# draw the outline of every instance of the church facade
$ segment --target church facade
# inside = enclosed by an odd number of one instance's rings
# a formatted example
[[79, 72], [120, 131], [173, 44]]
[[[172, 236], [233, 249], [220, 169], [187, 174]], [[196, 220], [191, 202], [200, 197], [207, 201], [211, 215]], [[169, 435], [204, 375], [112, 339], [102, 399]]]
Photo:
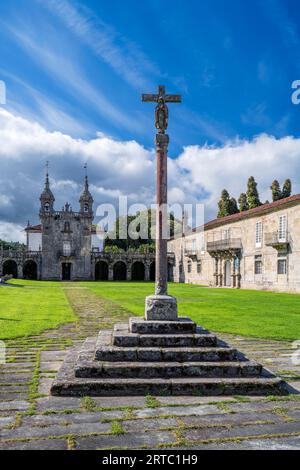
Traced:
[[[124, 252], [116, 253], [103, 251], [104, 239], [104, 232], [97, 233], [96, 227], [93, 223], [93, 198], [89, 190], [88, 176], [85, 177], [83, 190], [79, 199], [79, 211], [74, 211], [68, 202], [59, 212], [54, 208], [55, 199], [50, 187], [48, 172], [45, 181], [44, 189], [40, 196], [40, 225], [28, 225], [25, 229], [27, 241], [25, 250], [16, 251], [0, 249], [0, 275], [11, 275], [15, 278], [67, 281], [88, 280], [155, 280], [155, 257], [153, 253]], [[173, 258], [170, 254], [168, 262], [172, 263]]]
[[300, 292], [300, 193], [293, 196], [243, 212], [210, 221], [198, 229], [188, 232], [182, 237], [172, 240], [168, 244], [168, 250], [173, 252], [175, 256], [174, 281], [223, 288], [238, 288], [287, 292]]

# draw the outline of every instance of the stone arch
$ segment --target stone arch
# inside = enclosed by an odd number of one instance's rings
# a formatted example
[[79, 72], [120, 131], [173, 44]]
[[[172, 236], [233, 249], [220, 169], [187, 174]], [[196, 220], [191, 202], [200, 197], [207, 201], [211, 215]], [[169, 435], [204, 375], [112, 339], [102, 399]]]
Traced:
[[33, 260], [28, 260], [24, 263], [23, 270], [23, 277], [24, 279], [33, 280], [37, 280], [38, 278], [38, 270], [37, 263]]
[[127, 267], [124, 261], [118, 261], [114, 264], [113, 269], [113, 280], [116, 281], [123, 281], [127, 279]]
[[145, 267], [144, 263], [140, 261], [137, 261], [132, 264], [132, 266], [131, 271], [132, 275], [131, 279], [134, 281], [144, 281], [145, 279]]
[[150, 265], [150, 281], [155, 281], [155, 261], [153, 261]]
[[3, 263], [2, 268], [2, 274], [5, 275], [12, 275], [14, 279], [15, 278], [18, 278], [18, 267], [16, 261], [12, 260], [7, 260]]
[[108, 271], [109, 271], [108, 267], [108, 263], [104, 261], [98, 261], [95, 266], [95, 280], [100, 281], [107, 281], [108, 279]]

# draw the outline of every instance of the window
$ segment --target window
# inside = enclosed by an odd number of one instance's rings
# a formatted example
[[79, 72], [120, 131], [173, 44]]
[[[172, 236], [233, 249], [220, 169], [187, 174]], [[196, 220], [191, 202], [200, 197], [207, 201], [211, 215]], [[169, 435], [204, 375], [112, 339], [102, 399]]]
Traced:
[[230, 236], [230, 229], [226, 229], [224, 230], [223, 231], [223, 239], [225, 240], [229, 240]]
[[89, 210], [89, 208], [88, 204], [85, 204], [84, 207], [84, 211], [86, 214]]
[[279, 275], [283, 275], [287, 274], [287, 260], [285, 259], [279, 259], [278, 262], [278, 273]]
[[286, 217], [285, 215], [281, 215], [279, 219], [279, 233], [278, 235], [279, 241], [286, 241]]
[[70, 232], [70, 223], [69, 222], [65, 222], [64, 227], [64, 231], [66, 232]]
[[256, 225], [256, 247], [261, 247], [262, 243], [262, 222], [257, 222]]
[[190, 260], [187, 265], [187, 269], [188, 273], [191, 273], [192, 271], [192, 263]]
[[257, 255], [256, 257], [255, 255], [254, 270], [255, 274], [258, 275], [262, 274], [262, 257], [261, 255]]
[[183, 266], [181, 262], [179, 265], [179, 273], [182, 274], [183, 272]]
[[202, 264], [200, 260], [197, 264], [197, 273], [200, 274], [202, 270]]
[[63, 255], [66, 256], [70, 256], [71, 254], [71, 246], [70, 242], [63, 242]]
[[50, 210], [50, 204], [49, 203], [45, 203], [44, 208], [45, 212], [49, 212]]

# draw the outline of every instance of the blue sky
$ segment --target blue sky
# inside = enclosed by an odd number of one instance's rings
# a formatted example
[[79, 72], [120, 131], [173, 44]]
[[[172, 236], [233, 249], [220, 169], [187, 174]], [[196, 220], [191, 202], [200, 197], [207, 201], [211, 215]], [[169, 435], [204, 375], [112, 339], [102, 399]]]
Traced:
[[[7, 105], [2, 108], [12, 115], [39, 124], [47, 132], [60, 132], [74, 139], [83, 139], [86, 143], [105, 136], [110, 138], [112, 143], [134, 141], [149, 153], [151, 162], [154, 136], [153, 114], [154, 105], [141, 103], [141, 93], [154, 92], [158, 84], [164, 84], [169, 92], [183, 94], [183, 104], [170, 106], [170, 158], [180, 161], [181, 175], [185, 174], [187, 170], [182, 163], [187, 157], [184, 149], [224, 148], [232, 141], [252, 142], [260, 135], [265, 134], [279, 142], [287, 136], [299, 137], [300, 109], [291, 103], [291, 83], [300, 77], [300, 14], [298, 0], [212, 0], [208, 1], [190, 0], [123, 0], [99, 1], [87, 0], [79, 2], [64, 0], [11, 0], [0, 2], [0, 79], [5, 81], [7, 86]], [[53, 177], [57, 183], [68, 180], [70, 160], [61, 158], [58, 165], [53, 154]], [[215, 179], [216, 188], [206, 187], [203, 181], [193, 193], [191, 199], [203, 199], [212, 192], [220, 193], [223, 182]], [[120, 189], [120, 182], [96, 178], [90, 175], [95, 187], [108, 191]], [[34, 174], [42, 176], [44, 160], [50, 156], [38, 151], [39, 160], [26, 160], [27, 169], [36, 168]], [[19, 211], [10, 212], [7, 205], [7, 211], [0, 210], [0, 220], [12, 223], [21, 223]], [[79, 168], [82, 164], [81, 157], [76, 160], [76, 150], [73, 162], [76, 170], [70, 181], [80, 182]], [[35, 205], [30, 213], [29, 200], [22, 216], [32, 216]], [[12, 201], [17, 196], [6, 192], [4, 196]], [[266, 192], [269, 184], [262, 181], [262, 191]], [[280, 170], [279, 177], [286, 177], [286, 172]], [[210, 200], [211, 207], [215, 200], [215, 194]], [[241, 160], [241, 167], [247, 163]]]
[[[0, 4], [1, 27], [0, 31], [1, 75], [8, 84], [8, 105], [29, 117], [33, 115], [49, 129], [66, 131], [77, 137], [92, 137], [98, 130], [119, 139], [137, 139], [148, 147], [153, 145], [153, 105], [141, 105], [140, 93], [153, 91], [159, 83], [165, 84], [168, 90], [183, 94], [183, 105], [172, 107], [170, 120], [171, 152], [177, 153], [185, 145], [223, 142], [229, 138], [249, 138], [264, 131], [279, 136], [298, 133], [299, 111], [291, 103], [291, 82], [299, 76], [300, 16], [297, 0], [256, 0], [249, 2], [238, 0], [186, 1], [126, 0], [70, 2], [70, 11], [65, 1], [11, 0]], [[68, 115], [71, 121], [53, 122], [46, 104]]]

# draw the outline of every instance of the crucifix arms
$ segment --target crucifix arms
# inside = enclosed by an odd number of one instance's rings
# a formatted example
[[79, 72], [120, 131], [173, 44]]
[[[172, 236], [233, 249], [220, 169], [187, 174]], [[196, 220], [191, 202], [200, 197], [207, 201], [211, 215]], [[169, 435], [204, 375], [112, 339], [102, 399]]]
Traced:
[[158, 94], [142, 94], [142, 101], [145, 102], [155, 102], [174, 103], [181, 103], [181, 95], [175, 94], [165, 94], [165, 87], [163, 86], [159, 86], [158, 89]]
[[168, 126], [168, 108], [166, 103], [181, 103], [181, 96], [173, 94], [165, 94], [165, 86], [158, 86], [158, 94], [142, 94], [142, 102], [154, 102], [158, 103], [155, 110], [155, 126], [158, 130], [158, 134], [164, 134]]

